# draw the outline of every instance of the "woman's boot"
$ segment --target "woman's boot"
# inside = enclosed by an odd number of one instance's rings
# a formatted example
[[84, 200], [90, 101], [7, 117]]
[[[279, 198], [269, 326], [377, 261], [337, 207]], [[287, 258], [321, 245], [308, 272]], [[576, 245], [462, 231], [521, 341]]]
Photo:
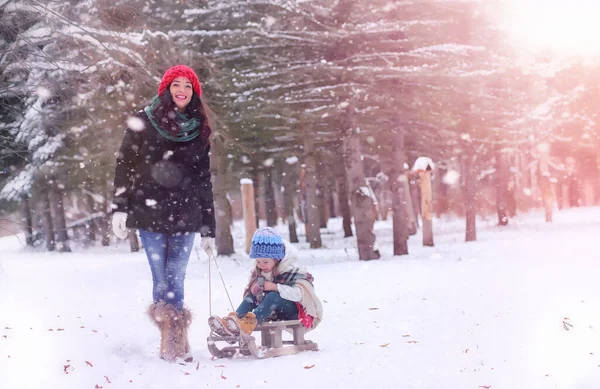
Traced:
[[192, 319], [192, 315], [190, 311], [184, 308], [181, 312], [174, 306], [163, 302], [159, 302], [151, 305], [148, 309], [148, 314], [151, 320], [157, 325], [160, 330], [161, 335], [160, 350], [160, 357], [170, 362], [174, 361], [178, 358], [184, 358], [187, 353], [189, 353], [190, 349], [188, 338], [188, 329]]

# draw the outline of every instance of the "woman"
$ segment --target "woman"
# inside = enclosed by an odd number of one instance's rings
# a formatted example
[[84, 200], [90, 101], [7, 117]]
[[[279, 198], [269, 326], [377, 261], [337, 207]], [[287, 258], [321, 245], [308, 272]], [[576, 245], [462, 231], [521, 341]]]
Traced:
[[158, 94], [149, 105], [130, 121], [117, 158], [114, 185], [115, 191], [113, 199], [113, 230], [117, 236], [124, 239], [128, 234], [127, 228], [138, 229], [151, 270], [153, 282], [153, 303], [147, 308], [148, 315], [161, 331], [160, 357], [170, 362], [189, 353], [187, 330], [191, 322], [191, 314], [184, 306], [184, 278], [196, 231], [201, 233], [201, 247], [208, 251], [214, 248], [215, 225], [213, 195], [209, 165], [209, 138], [211, 131], [205, 108], [201, 100], [202, 88], [197, 76], [191, 68], [178, 64], [166, 71], [158, 88]]

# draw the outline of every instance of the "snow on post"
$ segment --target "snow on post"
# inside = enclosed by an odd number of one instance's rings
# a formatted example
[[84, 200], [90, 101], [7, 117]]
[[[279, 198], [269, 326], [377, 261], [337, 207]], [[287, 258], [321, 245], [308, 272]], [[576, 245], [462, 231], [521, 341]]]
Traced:
[[250, 253], [252, 237], [256, 229], [256, 214], [254, 196], [254, 189], [253, 180], [248, 178], [242, 178], [240, 181], [241, 186], [242, 200], [243, 215], [246, 234], [245, 239], [246, 237], [245, 243], [246, 253]]
[[413, 166], [412, 171], [415, 172], [421, 172], [433, 170], [435, 168], [435, 164], [433, 163], [432, 159], [428, 157], [427, 157], [422, 156], [418, 157]]

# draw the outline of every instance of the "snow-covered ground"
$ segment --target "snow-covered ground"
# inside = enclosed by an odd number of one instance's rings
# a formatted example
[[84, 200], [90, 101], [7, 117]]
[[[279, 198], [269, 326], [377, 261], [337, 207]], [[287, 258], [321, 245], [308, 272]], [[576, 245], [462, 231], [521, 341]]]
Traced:
[[[143, 314], [151, 298], [150, 272], [143, 253], [130, 254], [126, 243], [61, 254], [24, 251], [16, 237], [0, 239], [0, 388], [58, 388], [65, 389], [100, 388], [379, 388], [526, 389], [543, 388], [596, 389], [600, 387], [600, 256], [597, 246], [600, 235], [600, 207], [556, 212], [554, 222], [546, 225], [541, 214], [535, 213], [511, 222], [508, 227], [496, 227], [492, 221], [479, 223], [478, 242], [464, 244], [464, 220], [434, 220], [436, 248], [421, 248], [420, 236], [410, 237], [410, 256], [392, 257], [391, 221], [376, 223], [376, 232], [383, 257], [380, 261], [358, 262], [354, 238], [342, 239], [340, 220], [331, 220], [328, 229], [323, 231], [324, 250], [309, 250], [306, 243], [299, 243], [301, 263], [315, 275], [316, 290], [324, 302], [325, 316], [321, 326], [306, 336], [320, 345], [320, 351], [266, 360], [242, 359], [212, 360], [206, 348], [209, 309], [207, 257], [194, 253], [189, 265], [186, 286], [186, 302], [195, 313], [190, 338], [197, 363], [183, 365], [166, 363], [158, 358], [158, 332]], [[237, 306], [252, 262], [242, 253], [241, 225], [234, 229], [239, 253], [233, 258], [218, 258], [229, 292]], [[214, 265], [212, 266], [212, 312], [225, 314], [231, 307]], [[278, 227], [286, 236], [287, 226]]]

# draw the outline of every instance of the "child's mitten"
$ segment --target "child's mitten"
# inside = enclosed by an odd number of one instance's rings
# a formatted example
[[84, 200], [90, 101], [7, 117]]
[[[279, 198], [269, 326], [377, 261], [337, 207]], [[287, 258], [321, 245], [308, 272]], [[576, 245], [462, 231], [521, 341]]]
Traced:
[[257, 296], [264, 291], [264, 290], [263, 286], [259, 285], [259, 283], [260, 282], [256, 281], [251, 285], [250, 290], [250, 292], [255, 296]]

